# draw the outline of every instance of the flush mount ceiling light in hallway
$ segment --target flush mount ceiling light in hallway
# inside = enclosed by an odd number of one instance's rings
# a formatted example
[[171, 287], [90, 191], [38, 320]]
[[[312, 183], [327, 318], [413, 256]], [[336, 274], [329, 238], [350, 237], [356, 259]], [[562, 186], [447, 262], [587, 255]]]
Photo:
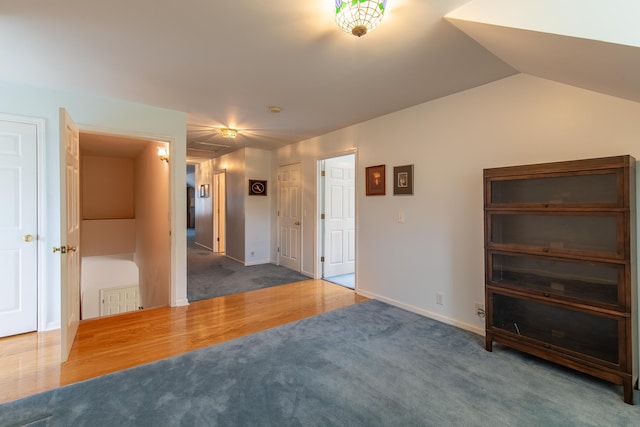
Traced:
[[237, 137], [238, 131], [235, 129], [227, 128], [223, 128], [225, 129], [220, 129], [221, 134], [224, 138], [233, 139]]
[[373, 30], [379, 24], [383, 17], [386, 7], [386, 0], [345, 0], [347, 1], [336, 0], [336, 22], [344, 31], [360, 37]]

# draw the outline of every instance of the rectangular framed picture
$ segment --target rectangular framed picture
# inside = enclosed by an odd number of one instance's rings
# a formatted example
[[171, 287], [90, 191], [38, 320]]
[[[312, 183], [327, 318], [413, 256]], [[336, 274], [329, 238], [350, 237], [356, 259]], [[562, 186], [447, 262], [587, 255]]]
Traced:
[[413, 165], [406, 165], [394, 167], [394, 185], [393, 187], [394, 191], [393, 195], [413, 195]]
[[265, 196], [267, 195], [267, 181], [265, 180], [254, 180], [250, 179], [249, 182], [249, 195], [256, 196], [254, 195]]
[[385, 165], [378, 165], [376, 166], [366, 167], [366, 196], [385, 195]]
[[209, 185], [210, 184], [202, 184], [201, 186], [200, 184], [200, 189], [199, 194], [201, 198], [208, 198], [210, 194]]

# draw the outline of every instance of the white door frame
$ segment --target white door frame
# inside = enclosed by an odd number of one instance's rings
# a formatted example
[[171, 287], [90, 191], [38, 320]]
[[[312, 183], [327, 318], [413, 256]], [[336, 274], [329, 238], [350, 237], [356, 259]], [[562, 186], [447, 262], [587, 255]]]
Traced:
[[355, 234], [355, 291], [358, 287], [358, 283], [357, 279], [358, 275], [358, 228], [357, 224], [358, 218], [358, 205], [357, 201], [358, 185], [359, 181], [358, 176], [358, 153], [357, 148], [347, 150], [330, 154], [317, 159], [316, 166], [316, 255], [314, 262], [315, 279], [321, 279], [323, 275], [321, 256], [323, 253], [323, 236], [324, 230], [321, 217], [323, 202], [323, 182], [321, 178], [322, 162], [328, 159], [354, 154], [355, 170], [355, 186], [356, 190], [355, 199], [355, 222], [356, 220]]
[[36, 178], [38, 195], [37, 196], [37, 267], [37, 331], [43, 331], [47, 329], [46, 303], [47, 299], [45, 283], [46, 283], [46, 258], [48, 253], [46, 242], [48, 237], [46, 231], [46, 214], [47, 210], [46, 199], [47, 190], [46, 181], [46, 172], [45, 137], [46, 133], [45, 129], [46, 119], [39, 118], [0, 113], [0, 120], [36, 125], [36, 147], [37, 153]]
[[[212, 217], [214, 222], [213, 227], [213, 252], [217, 252], [226, 253], [226, 186], [226, 169], [216, 170], [213, 173], [213, 198], [214, 202], [213, 209], [213, 213]], [[221, 190], [217, 179], [218, 175], [223, 175], [223, 186]], [[222, 213], [221, 213], [220, 205], [222, 205]], [[222, 204], [220, 201], [222, 198]]]

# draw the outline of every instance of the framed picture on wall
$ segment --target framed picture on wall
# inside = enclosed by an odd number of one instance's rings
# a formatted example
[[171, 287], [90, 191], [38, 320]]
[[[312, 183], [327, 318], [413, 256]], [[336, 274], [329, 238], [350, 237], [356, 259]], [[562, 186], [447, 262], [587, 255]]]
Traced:
[[267, 194], [267, 181], [265, 180], [254, 180], [250, 179], [249, 182], [249, 195], [255, 195], [266, 196]]
[[406, 165], [394, 167], [394, 175], [393, 173], [394, 181], [394, 195], [413, 195], [413, 165]]
[[199, 194], [201, 198], [208, 198], [210, 194], [209, 185], [210, 184], [202, 184], [201, 186], [200, 184], [200, 189]]
[[385, 165], [378, 165], [376, 166], [366, 167], [366, 196], [385, 195]]

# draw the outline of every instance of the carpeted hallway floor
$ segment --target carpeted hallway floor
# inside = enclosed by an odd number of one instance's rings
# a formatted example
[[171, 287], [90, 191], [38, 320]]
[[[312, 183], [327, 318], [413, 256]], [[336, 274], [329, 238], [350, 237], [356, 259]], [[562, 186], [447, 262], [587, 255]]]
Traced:
[[187, 234], [188, 238], [187, 251], [187, 294], [189, 301], [194, 301], [238, 293], [309, 279], [310, 278], [302, 274], [274, 264], [265, 264], [246, 267], [240, 263], [195, 244], [193, 229], [189, 229]]

